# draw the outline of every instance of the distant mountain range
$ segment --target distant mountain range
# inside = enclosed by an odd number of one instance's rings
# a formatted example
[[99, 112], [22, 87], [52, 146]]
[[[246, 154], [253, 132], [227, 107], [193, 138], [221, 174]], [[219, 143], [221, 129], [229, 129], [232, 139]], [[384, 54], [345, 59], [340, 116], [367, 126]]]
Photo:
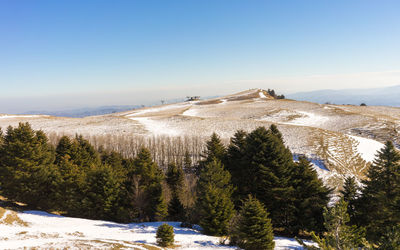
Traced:
[[346, 104], [359, 105], [362, 103], [369, 105], [378, 105], [400, 107], [400, 85], [395, 86], [379, 88], [363, 89], [356, 89], [334, 90], [322, 90], [307, 92], [302, 92], [291, 94], [286, 95], [287, 98], [302, 101], [306, 101], [315, 102], [323, 104], [325, 103], [338, 104]]
[[109, 114], [113, 113], [126, 111], [140, 108], [143, 106], [139, 105], [125, 105], [123, 106], [106, 106], [90, 108], [83, 108], [66, 110], [54, 111], [30, 111], [23, 113], [25, 114], [36, 115], [47, 115], [61, 117], [65, 117], [80, 118], [90, 116]]
[[[81, 118], [91, 116], [95, 116], [115, 113], [127, 111], [141, 108], [146, 107], [156, 106], [161, 104], [160, 102], [156, 102], [146, 105], [123, 105], [105, 106], [86, 108], [69, 109], [65, 110], [48, 111], [44, 110], [38, 111], [28, 111], [21, 114], [25, 115], [47, 115], [59, 117]], [[166, 100], [163, 104], [168, 104], [182, 102], [187, 99], [181, 98]], [[217, 96], [209, 96], [201, 98], [204, 100], [219, 97]]]

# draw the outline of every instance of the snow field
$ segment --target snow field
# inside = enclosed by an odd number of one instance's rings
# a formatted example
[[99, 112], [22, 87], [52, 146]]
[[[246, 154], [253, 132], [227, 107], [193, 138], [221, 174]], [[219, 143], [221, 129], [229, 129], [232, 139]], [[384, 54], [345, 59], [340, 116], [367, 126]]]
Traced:
[[183, 112], [182, 115], [187, 116], [196, 117], [198, 115], [198, 111], [197, 110], [193, 108], [189, 108], [189, 109]]
[[130, 118], [130, 119], [138, 122], [144, 126], [146, 130], [150, 132], [152, 135], [159, 136], [163, 135], [175, 137], [173, 136], [179, 136], [182, 134], [177, 130], [169, 127], [166, 122], [161, 121], [157, 121], [153, 119], [151, 119], [147, 117], [133, 117], [135, 118]]
[[349, 135], [348, 136], [353, 139], [357, 142], [357, 150], [365, 161], [372, 162], [375, 158], [377, 151], [378, 151], [384, 147], [384, 144], [374, 140], [361, 137], [357, 136]]
[[299, 118], [297, 118], [289, 122], [284, 123], [286, 124], [300, 126], [315, 126], [317, 127], [322, 124], [328, 121], [330, 119], [329, 118], [324, 116], [318, 115], [314, 113], [302, 111], [297, 111], [303, 116]]
[[[28, 224], [27, 226], [16, 224], [11, 224], [0, 223], [0, 230], [2, 234], [0, 238], [0, 249], [48, 248], [89, 249], [109, 249], [115, 247], [120, 247], [117, 249], [148, 249], [145, 247], [150, 247], [157, 248], [155, 235], [158, 227], [163, 223], [167, 223], [174, 227], [176, 249], [237, 249], [237, 247], [228, 246], [220, 244], [222, 238], [204, 235], [195, 229], [183, 228], [180, 227], [180, 222], [159, 222], [139, 223], [123, 224], [105, 221], [65, 217], [38, 211], [17, 212], [19, 218]], [[276, 237], [275, 240], [276, 245], [275, 249], [304, 249], [293, 239], [281, 237]], [[12, 211], [7, 211], [6, 214], [11, 212]]]
[[186, 103], [181, 103], [165, 105], [163, 106], [153, 107], [142, 109], [139, 110], [134, 112], [127, 115], [125, 116], [129, 117], [136, 116], [148, 115], [152, 113], [157, 113], [170, 111], [176, 109], [181, 109], [192, 106], [192, 104], [195, 102], [184, 102]]
[[276, 122], [282, 124], [300, 126], [302, 126], [319, 127], [326, 122], [329, 121], [329, 117], [324, 116], [320, 115], [310, 112], [302, 111], [281, 110], [277, 112], [263, 117], [258, 120], [263, 121]]

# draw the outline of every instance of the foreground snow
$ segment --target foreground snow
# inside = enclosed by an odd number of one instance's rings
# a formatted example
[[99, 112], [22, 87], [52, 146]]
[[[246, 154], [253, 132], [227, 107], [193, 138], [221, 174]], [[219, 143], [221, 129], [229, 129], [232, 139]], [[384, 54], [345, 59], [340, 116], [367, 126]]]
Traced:
[[[156, 246], [155, 234], [158, 226], [163, 222], [139, 223], [123, 224], [105, 221], [74, 218], [60, 216], [38, 211], [29, 211], [22, 213], [16, 213], [8, 210], [2, 217], [0, 221], [0, 232], [2, 232], [0, 240], [0, 249], [48, 248], [89, 249], [108, 249], [112, 248], [125, 249], [162, 249]], [[238, 249], [235, 247], [225, 246], [220, 244], [222, 238], [203, 235], [197, 230], [185, 228], [181, 228], [179, 222], [166, 222], [174, 227], [177, 249]], [[276, 249], [302, 249], [294, 239], [279, 237], [275, 237]], [[13, 214], [18, 216], [24, 223], [16, 221], [11, 224], [5, 223], [7, 215]]]

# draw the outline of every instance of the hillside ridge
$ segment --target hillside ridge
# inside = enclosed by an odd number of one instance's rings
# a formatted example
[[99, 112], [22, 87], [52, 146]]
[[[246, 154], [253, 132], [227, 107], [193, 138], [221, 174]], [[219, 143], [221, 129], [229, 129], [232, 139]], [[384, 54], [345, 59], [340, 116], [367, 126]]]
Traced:
[[[227, 144], [229, 138], [238, 130], [250, 131], [260, 126], [268, 127], [272, 124], [276, 124], [283, 135], [286, 144], [295, 155], [305, 155], [315, 163], [315, 167], [320, 176], [333, 186], [340, 186], [344, 177], [352, 175], [362, 178], [368, 166], [377, 152], [386, 140], [391, 140], [400, 146], [400, 109], [392, 107], [343, 105], [325, 104], [274, 98], [266, 90], [258, 89], [251, 89], [233, 94], [206, 100], [197, 100], [142, 108], [112, 114], [78, 118], [71, 118], [35, 115], [0, 115], [0, 127], [5, 131], [8, 125], [17, 126], [19, 122], [29, 122], [34, 129], [41, 129], [47, 133], [58, 136], [81, 134], [85, 137], [92, 138], [98, 143], [103, 140], [113, 144], [124, 139], [124, 144], [131, 144], [131, 140], [144, 142], [153, 138], [190, 138], [204, 142], [215, 131]], [[197, 160], [200, 148], [193, 152]]]

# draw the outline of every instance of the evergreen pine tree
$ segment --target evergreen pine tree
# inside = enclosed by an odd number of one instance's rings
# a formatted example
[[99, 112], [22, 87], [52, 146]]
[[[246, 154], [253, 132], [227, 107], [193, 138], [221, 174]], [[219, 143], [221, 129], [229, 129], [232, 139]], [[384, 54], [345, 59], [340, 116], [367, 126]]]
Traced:
[[255, 250], [264, 249], [262, 250], [274, 249], [275, 244], [274, 239], [273, 230], [271, 221], [268, 216], [269, 214], [261, 203], [256, 199], [251, 196], [249, 196], [242, 206], [237, 223], [234, 227], [235, 228], [231, 237], [236, 244], [240, 247], [246, 250]]
[[226, 157], [226, 148], [221, 141], [220, 137], [215, 133], [213, 133], [210, 138], [211, 139], [206, 142], [206, 148], [202, 155], [203, 159], [203, 160], [199, 162], [199, 166], [197, 168], [196, 173], [199, 174], [202, 168], [207, 164], [213, 161], [214, 159], [220, 161], [220, 162], [224, 162]]
[[173, 163], [169, 163], [166, 178], [167, 183], [172, 194], [172, 198], [168, 205], [168, 215], [171, 220], [180, 221], [185, 219], [185, 212], [184, 207], [180, 199], [182, 195], [182, 190], [184, 183], [184, 174], [182, 168]]
[[278, 129], [276, 125], [274, 124], [271, 125], [269, 130], [270, 130], [272, 134], [279, 138], [279, 139], [283, 141], [283, 137], [281, 133]]
[[[142, 148], [137, 156], [134, 161], [135, 171], [137, 172], [133, 174], [140, 177], [139, 185], [134, 188], [138, 188], [140, 192], [135, 191], [135, 194], [144, 193], [144, 198], [140, 204], [134, 204], [134, 205], [138, 211], [141, 220], [149, 220], [151, 221], [164, 219], [167, 214], [167, 207], [163, 193], [162, 182], [164, 178], [162, 171], [159, 168], [156, 163], [153, 162], [150, 151], [148, 149]], [[132, 182], [131, 185], [135, 185]]]
[[118, 174], [122, 176], [126, 176], [127, 174], [126, 162], [122, 155], [121, 154], [114, 151], [112, 151], [108, 153], [104, 151], [102, 152], [101, 153], [101, 160], [102, 164], [108, 165], [114, 170], [112, 171], [118, 172]]
[[347, 213], [347, 208], [348, 204], [342, 198], [334, 207], [328, 208], [330, 209], [325, 208], [324, 214], [325, 226], [327, 231], [322, 238], [318, 236], [313, 232], [311, 233], [313, 241], [318, 244], [318, 247], [309, 246], [305, 244], [301, 240], [297, 240], [308, 249], [335, 250], [344, 250], [357, 249], [360, 247], [371, 247], [365, 239], [365, 232], [362, 228], [358, 228], [355, 226], [348, 226], [347, 224], [349, 221], [349, 216]]
[[350, 223], [355, 225], [356, 221], [356, 203], [359, 197], [359, 193], [360, 191], [355, 179], [353, 176], [350, 176], [346, 178], [343, 186], [343, 190], [340, 191], [344, 200], [348, 203], [348, 207], [347, 210], [350, 217]]
[[222, 236], [227, 234], [229, 222], [233, 215], [233, 204], [231, 200], [232, 186], [230, 183], [230, 174], [223, 169], [221, 162], [214, 159], [213, 161], [205, 165], [203, 169], [201, 170], [198, 182], [198, 198], [196, 204], [197, 212], [200, 218], [199, 224], [204, 230], [206, 234]]
[[392, 227], [397, 225], [400, 221], [400, 154], [395, 148], [392, 142], [387, 142], [384, 148], [380, 150], [372, 165], [369, 169], [367, 175], [367, 179], [363, 182], [364, 186], [360, 200], [357, 207], [360, 214], [360, 223], [366, 227], [368, 238], [375, 242], [379, 240], [385, 231], [387, 227]]
[[59, 141], [56, 148], [56, 157], [55, 164], [59, 164], [62, 160], [64, 157], [68, 156], [68, 159], [70, 159], [72, 154], [73, 146], [71, 139], [67, 136], [62, 136]]
[[275, 125], [271, 125], [270, 129], [266, 130], [264, 127], [260, 127], [248, 134], [242, 131], [238, 131], [233, 137], [227, 151], [226, 163], [226, 169], [232, 174], [232, 182], [236, 189], [233, 195], [235, 203], [238, 207], [241, 200], [249, 194], [257, 197], [267, 208], [271, 215], [274, 225], [289, 234], [295, 234], [302, 230], [308, 231], [313, 230], [320, 232], [323, 230], [323, 209], [329, 200], [328, 196], [331, 190], [325, 187], [310, 164], [305, 158], [301, 158], [299, 162], [295, 164], [291, 152], [284, 144], [282, 135]]
[[86, 173], [80, 169], [77, 165], [73, 164], [70, 160], [70, 156], [68, 154], [57, 160], [59, 161], [57, 165], [61, 176], [61, 180], [59, 186], [57, 190], [58, 196], [57, 208], [63, 211], [67, 211], [68, 214], [74, 216], [79, 216], [82, 211], [81, 207], [81, 202], [85, 195], [84, 190], [86, 187]]
[[210, 162], [214, 160], [212, 159], [216, 159], [222, 162], [223, 162], [224, 158], [225, 158], [226, 150], [225, 146], [223, 145], [219, 136], [215, 133], [214, 132], [211, 136], [210, 140], [206, 142], [206, 149], [204, 153], [204, 157], [206, 158], [206, 162]]
[[400, 249], [400, 224], [398, 224], [398, 225], [390, 227], [387, 227], [381, 238], [378, 243], [379, 246], [378, 249], [387, 250]]
[[185, 219], [185, 209], [179, 197], [175, 194], [174, 195], [173, 193], [172, 198], [169, 202], [168, 207], [168, 216], [169, 220], [176, 221], [184, 221]]
[[176, 193], [180, 195], [181, 191], [182, 193], [182, 188], [184, 180], [184, 174], [182, 169], [179, 165], [179, 167], [174, 163], [170, 163], [168, 166], [167, 172], [166, 175], [166, 181], [172, 193]]
[[161, 221], [165, 219], [167, 217], [168, 213], [168, 206], [165, 199], [161, 182], [154, 182], [147, 187], [147, 196], [149, 200], [149, 206], [145, 209], [148, 214], [148, 218], [152, 221]]
[[246, 158], [248, 175], [243, 176], [245, 184], [250, 186], [245, 188], [252, 194], [256, 196], [266, 207], [270, 213], [274, 225], [281, 228], [288, 229], [292, 224], [295, 219], [295, 213], [296, 209], [294, 204], [295, 198], [294, 188], [292, 184], [292, 177], [295, 166], [291, 152], [284, 144], [281, 138], [269, 130], [267, 131], [264, 127], [260, 127], [250, 133], [246, 138]]
[[80, 167], [84, 167], [89, 168], [94, 165], [98, 166], [101, 162], [99, 153], [98, 153], [92, 145], [85, 139], [84, 139], [82, 135], [76, 135], [75, 139], [73, 140], [73, 144], [71, 150], [71, 159], [70, 159], [72, 162]]
[[315, 231], [319, 233], [324, 230], [323, 221], [324, 223], [323, 212], [329, 201], [329, 195], [331, 191], [329, 188], [325, 187], [322, 181], [318, 177], [317, 173], [312, 167], [311, 163], [304, 157], [300, 157], [298, 162], [296, 164], [292, 179], [292, 183], [295, 189], [295, 200], [294, 204], [296, 211], [294, 219], [288, 230], [295, 234], [300, 230]]
[[156, 234], [157, 243], [159, 246], [166, 247], [172, 246], [174, 243], [174, 232], [173, 227], [165, 223], [158, 227]]
[[235, 189], [233, 195], [233, 199], [237, 207], [239, 207], [242, 201], [250, 192], [250, 188], [253, 183], [251, 183], [252, 179], [250, 178], [244, 178], [252, 173], [249, 170], [245, 156], [246, 156], [246, 139], [247, 133], [242, 130], [238, 130], [230, 140], [230, 143], [227, 150], [227, 155], [226, 160], [224, 165], [226, 170], [230, 171], [231, 177], [231, 181]]
[[121, 170], [125, 167], [123, 167], [123, 162], [124, 160], [121, 154], [114, 151], [113, 151], [109, 153], [105, 152], [102, 152], [101, 157], [102, 163], [105, 164], [112, 166], [113, 169], [117, 169]]
[[85, 185], [84, 196], [81, 202], [82, 215], [85, 217], [95, 219], [118, 220], [119, 204], [118, 205], [121, 187], [123, 183], [124, 177], [119, 175], [119, 173], [115, 171], [108, 165], [99, 164], [98, 166], [92, 165], [87, 174], [85, 181]]
[[20, 123], [17, 128], [8, 127], [7, 132], [0, 147], [0, 165], [0, 181], [2, 186], [1, 190], [3, 195], [7, 197], [8, 199], [26, 203], [37, 208], [48, 208], [50, 201], [54, 200], [54, 191], [58, 182], [59, 175], [56, 168], [52, 165], [55, 158], [54, 149], [48, 142], [46, 135], [41, 131], [34, 131], [28, 123]]

